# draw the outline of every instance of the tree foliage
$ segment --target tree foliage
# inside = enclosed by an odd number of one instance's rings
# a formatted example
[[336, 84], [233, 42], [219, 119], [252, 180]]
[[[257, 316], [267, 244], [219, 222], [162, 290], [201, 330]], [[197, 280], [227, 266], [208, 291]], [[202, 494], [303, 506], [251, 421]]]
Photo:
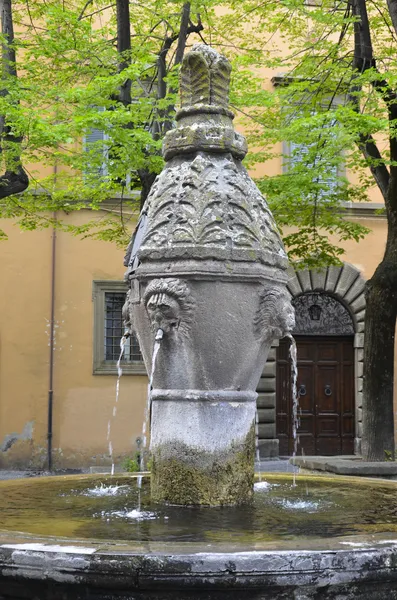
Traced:
[[[345, 92], [339, 82], [344, 64], [333, 61], [336, 52], [343, 56], [352, 45], [346, 35], [339, 48], [332, 38], [334, 31], [355, 19], [338, 11], [308, 8], [304, 1], [200, 0], [192, 2], [149, 0], [145, 2], [118, 0], [113, 4], [101, 0], [65, 2], [58, 0], [28, 0], [11, 5], [16, 36], [11, 45], [3, 34], [3, 46], [16, 50], [18, 75], [3, 72], [3, 94], [0, 98], [0, 111], [17, 141], [17, 153], [31, 181], [27, 192], [3, 200], [0, 215], [16, 217], [23, 228], [34, 228], [52, 224], [51, 212], [58, 212], [58, 226], [62, 225], [62, 213], [87, 207], [97, 211], [110, 198], [118, 198], [123, 210], [77, 227], [68, 226], [73, 232], [125, 243], [128, 236], [127, 216], [137, 208], [140, 189], [143, 201], [163, 163], [160, 152], [163, 133], [172, 125], [177, 93], [178, 68], [185, 48], [200, 40], [215, 46], [232, 60], [234, 66], [231, 97], [240, 129], [243, 125], [251, 150], [246, 164], [253, 169], [271, 159], [283, 160], [284, 167], [280, 175], [258, 178], [281, 229], [290, 224], [297, 228], [284, 236], [292, 259], [318, 266], [338, 261], [343, 249], [329, 241], [330, 232], [340, 241], [361, 238], [367, 230], [343, 215], [343, 202], [364, 198], [370, 182], [354, 148], [356, 129], [363, 127], [355, 111], [339, 101]], [[360, 185], [351, 185], [346, 176], [345, 166], [360, 171]], [[285, 74], [274, 87], [267, 84], [268, 68]], [[103, 131], [104, 137], [88, 144], [83, 142], [88, 132]], [[2, 153], [4, 172], [10, 151], [3, 134]], [[366, 121], [372, 133], [380, 124], [380, 115]], [[280, 40], [285, 48], [280, 54]], [[44, 164], [47, 175], [41, 175]]]

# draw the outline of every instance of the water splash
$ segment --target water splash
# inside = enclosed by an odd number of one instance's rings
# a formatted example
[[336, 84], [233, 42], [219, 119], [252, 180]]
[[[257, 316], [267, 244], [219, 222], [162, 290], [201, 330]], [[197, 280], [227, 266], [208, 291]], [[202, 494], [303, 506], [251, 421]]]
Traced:
[[[297, 454], [298, 440], [298, 432], [300, 421], [298, 413], [299, 405], [299, 396], [297, 388], [298, 369], [297, 368], [297, 348], [295, 340], [291, 334], [287, 334], [287, 336], [290, 340], [290, 346], [289, 351], [291, 362], [291, 376], [292, 398], [292, 424], [293, 446], [293, 458], [295, 458]], [[293, 475], [293, 486], [296, 486], [296, 473], [294, 468]]]
[[[93, 514], [93, 518], [100, 518], [104, 520], [109, 523], [115, 517], [140, 521], [157, 519], [159, 517], [156, 513], [148, 511], [142, 511], [139, 509], [133, 509], [131, 510], [125, 509], [122, 511], [109, 511], [103, 510], [99, 512]], [[167, 517], [164, 518], [167, 519]]]
[[119, 515], [126, 518], [138, 520], [152, 520], [157, 518], [157, 517], [156, 513], [151, 512], [147, 511], [142, 511], [139, 509], [134, 509], [130, 511]]
[[310, 513], [317, 512], [321, 506], [321, 503], [318, 501], [311, 501], [299, 499], [295, 500], [283, 499], [279, 501], [279, 505], [288, 510], [292, 510], [297, 511], [301, 510]]
[[[156, 333], [152, 357], [152, 364], [148, 386], [147, 399], [142, 430], [142, 446], [140, 454], [140, 462], [139, 467], [141, 472], [145, 472], [145, 458], [147, 443], [147, 432], [150, 426], [151, 420], [151, 400], [154, 376], [155, 372], [157, 356], [159, 351], [162, 338], [164, 334], [163, 330], [159, 328]], [[142, 476], [138, 476], [138, 511], [141, 511], [141, 498]]]
[[114, 475], [115, 469], [113, 450], [113, 445], [111, 441], [111, 429], [112, 423], [117, 414], [117, 408], [119, 397], [120, 385], [120, 381], [122, 374], [122, 370], [121, 363], [124, 353], [126, 344], [130, 335], [129, 332], [125, 332], [120, 341], [120, 354], [117, 363], [117, 372], [118, 374], [116, 384], [116, 392], [115, 403], [113, 407], [112, 415], [108, 422], [107, 431], [108, 450], [111, 458], [112, 463], [111, 470], [111, 475]]
[[116, 485], [108, 486], [102, 483], [92, 488], [87, 489], [83, 494], [84, 496], [95, 497], [102, 497], [115, 496], [126, 493], [130, 490], [128, 485]]
[[254, 484], [254, 490], [257, 492], [261, 491], [265, 491], [267, 492], [273, 488], [275, 487], [279, 487], [279, 483], [270, 483], [267, 481], [256, 481]]
[[255, 460], [257, 468], [259, 480], [259, 482], [262, 482], [261, 467], [260, 455], [259, 440], [259, 418], [258, 409], [256, 406], [255, 419], [255, 444], [256, 460]]

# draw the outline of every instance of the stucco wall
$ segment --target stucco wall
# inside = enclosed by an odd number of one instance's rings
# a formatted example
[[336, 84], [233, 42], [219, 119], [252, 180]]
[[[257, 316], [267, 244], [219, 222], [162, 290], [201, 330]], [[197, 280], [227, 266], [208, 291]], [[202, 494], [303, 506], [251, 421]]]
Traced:
[[[47, 410], [49, 373], [49, 337], [51, 274], [51, 231], [23, 232], [6, 221], [0, 225], [8, 231], [9, 239], [1, 244], [2, 258], [2, 285], [0, 322], [0, 466], [43, 467], [46, 459]], [[87, 240], [79, 240], [67, 234], [57, 232], [55, 331], [53, 451], [54, 466], [66, 468], [109, 462], [106, 437], [108, 420], [112, 414], [115, 397], [116, 376], [92, 376], [93, 344], [93, 319], [92, 280], [97, 279], [122, 280], [124, 271], [123, 252], [109, 243]], [[117, 416], [112, 426], [112, 439], [115, 456], [132, 454], [135, 448], [135, 440], [141, 431], [147, 387], [146, 376], [126, 375], [122, 378]], [[74, 221], [81, 221], [88, 216], [81, 213], [69, 218]]]
[[[1, 243], [1, 271], [3, 292], [0, 299], [0, 467], [45, 467], [46, 447], [49, 362], [49, 332], [51, 276], [51, 231], [22, 232], [8, 221], [0, 224], [9, 233], [9, 240]], [[57, 232], [56, 285], [56, 327], [54, 377], [54, 422], [53, 453], [54, 467], [69, 468], [108, 463], [107, 424], [112, 413], [115, 397], [116, 375], [92, 375], [93, 347], [93, 315], [92, 280], [122, 280], [124, 272], [122, 250], [109, 243], [74, 238], [68, 234]], [[135, 440], [140, 435], [147, 389], [147, 377], [140, 375], [126, 375], [122, 377], [118, 412], [112, 427], [112, 440], [116, 458], [132, 454], [135, 449]], [[372, 230], [368, 237], [357, 244], [348, 242], [343, 259], [361, 270], [365, 278], [370, 277], [383, 254], [387, 224], [381, 218], [363, 220]], [[78, 213], [68, 218], [75, 222], [86, 220], [88, 214]]]

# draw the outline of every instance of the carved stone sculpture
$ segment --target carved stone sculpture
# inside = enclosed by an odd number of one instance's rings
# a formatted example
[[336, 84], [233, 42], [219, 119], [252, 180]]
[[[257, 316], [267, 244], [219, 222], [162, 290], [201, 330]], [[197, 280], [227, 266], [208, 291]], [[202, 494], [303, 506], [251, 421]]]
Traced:
[[127, 275], [130, 285], [127, 319], [138, 338], [147, 368], [150, 373], [154, 339], [158, 328], [164, 330], [154, 375], [151, 412], [152, 496], [154, 500], [180, 504], [229, 504], [246, 502], [252, 494], [254, 470], [254, 433], [257, 387], [273, 338], [285, 335], [294, 326], [293, 311], [286, 288], [288, 262], [279, 234], [265, 200], [241, 163], [247, 150], [245, 138], [233, 130], [233, 114], [228, 108], [228, 92], [231, 67], [227, 59], [208, 46], [198, 44], [185, 56], [181, 70], [181, 107], [176, 117], [177, 127], [166, 134], [163, 149], [166, 165], [155, 181], [141, 217], [135, 241], [131, 244]]

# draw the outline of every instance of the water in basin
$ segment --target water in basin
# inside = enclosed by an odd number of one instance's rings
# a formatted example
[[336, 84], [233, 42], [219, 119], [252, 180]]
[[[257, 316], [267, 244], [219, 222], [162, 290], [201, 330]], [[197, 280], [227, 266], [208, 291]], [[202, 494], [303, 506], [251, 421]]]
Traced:
[[257, 483], [253, 501], [241, 507], [196, 507], [160, 506], [150, 502], [150, 480], [143, 481], [141, 511], [137, 510], [139, 493], [136, 477], [126, 475], [104, 476], [79, 476], [0, 482], [0, 529], [30, 534], [83, 539], [171, 542], [196, 542], [201, 543], [232, 542], [249, 547], [262, 542], [348, 536], [359, 534], [397, 531], [397, 486], [392, 482], [372, 480], [299, 476], [295, 487], [291, 475], [272, 474]]

